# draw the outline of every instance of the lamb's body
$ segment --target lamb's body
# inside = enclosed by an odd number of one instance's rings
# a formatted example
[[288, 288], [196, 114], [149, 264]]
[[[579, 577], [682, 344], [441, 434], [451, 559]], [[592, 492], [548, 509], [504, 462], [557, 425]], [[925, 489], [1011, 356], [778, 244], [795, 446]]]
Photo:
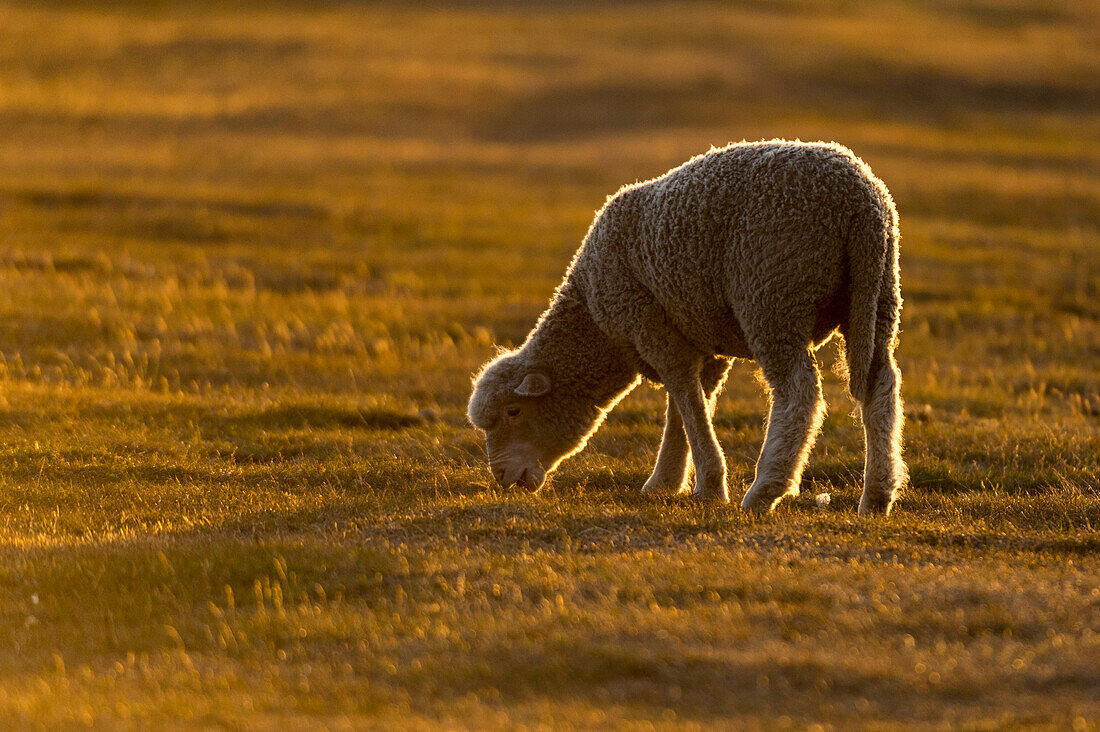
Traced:
[[[812, 350], [839, 328], [846, 338], [851, 394], [862, 403], [869, 450], [861, 511], [887, 511], [906, 474], [900, 458], [900, 377], [892, 356], [901, 302], [897, 271], [897, 216], [885, 186], [847, 149], [834, 144], [776, 142], [735, 144], [697, 157], [657, 179], [623, 188], [600, 211], [551, 305], [520, 351], [508, 356], [521, 371], [541, 371], [581, 400], [606, 410], [643, 375], [665, 385], [670, 395], [664, 441], [646, 491], [679, 490], [686, 477], [688, 442], [695, 457], [698, 494], [726, 499], [725, 466], [709, 420], [730, 356], [757, 360], [770, 386], [773, 403], [756, 479], [742, 503], [747, 508], [772, 506], [787, 492], [797, 492], [801, 472], [825, 410]], [[469, 412], [477, 424], [478, 393]]]

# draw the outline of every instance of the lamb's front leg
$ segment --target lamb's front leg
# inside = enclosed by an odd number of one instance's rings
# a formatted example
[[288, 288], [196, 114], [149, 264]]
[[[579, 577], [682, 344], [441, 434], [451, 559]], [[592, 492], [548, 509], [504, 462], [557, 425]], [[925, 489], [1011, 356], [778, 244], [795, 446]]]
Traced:
[[[670, 323], [662, 308], [646, 294], [643, 287], [634, 292], [638, 297], [637, 308], [633, 315], [635, 346], [639, 357], [655, 371], [680, 415], [694, 462], [696, 483], [693, 494], [702, 499], [729, 502], [725, 461], [711, 422], [711, 415], [701, 381], [707, 356], [695, 350]], [[718, 377], [708, 389], [715, 390], [725, 373], [725, 369], [711, 369]]]
[[696, 482], [694, 493], [699, 498], [727, 503], [729, 499], [726, 478], [725, 460], [712, 425], [710, 412], [696, 369], [690, 377], [682, 376], [676, 379], [666, 380], [666, 388], [680, 411], [695, 466]]
[[652, 473], [645, 483], [642, 490], [643, 494], [674, 494], [684, 491], [687, 476], [689, 449], [687, 439], [682, 419], [674, 399], [669, 393], [667, 400], [666, 417], [662, 440], [656, 462]]

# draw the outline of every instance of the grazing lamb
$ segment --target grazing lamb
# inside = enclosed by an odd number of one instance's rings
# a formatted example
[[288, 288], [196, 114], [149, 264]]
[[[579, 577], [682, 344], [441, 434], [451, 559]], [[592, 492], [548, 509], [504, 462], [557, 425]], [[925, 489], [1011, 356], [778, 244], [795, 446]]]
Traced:
[[814, 351], [838, 329], [845, 337], [849, 393], [861, 404], [867, 452], [860, 515], [887, 514], [907, 475], [901, 456], [901, 376], [893, 356], [900, 312], [897, 215], [889, 192], [858, 157], [839, 144], [772, 140], [714, 148], [655, 179], [621, 188], [599, 211], [550, 304], [520, 348], [502, 353], [479, 371], [468, 407], [469, 420], [485, 433], [491, 472], [502, 486], [519, 484], [536, 491], [561, 461], [581, 450], [612, 407], [643, 378], [666, 386], [666, 422], [656, 464], [642, 491], [649, 493], [686, 491], [689, 453], [695, 467], [695, 496], [728, 502], [725, 461], [710, 420], [732, 358], [754, 359], [770, 387], [770, 413], [754, 481], [740, 505], [747, 510], [772, 510], [785, 495], [798, 493], [803, 469], [825, 412]]

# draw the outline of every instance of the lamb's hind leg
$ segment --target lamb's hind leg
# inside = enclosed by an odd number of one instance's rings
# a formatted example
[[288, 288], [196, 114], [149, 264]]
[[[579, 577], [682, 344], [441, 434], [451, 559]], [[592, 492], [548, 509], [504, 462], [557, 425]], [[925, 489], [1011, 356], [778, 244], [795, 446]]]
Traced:
[[878, 369], [874, 372], [862, 410], [866, 445], [866, 456], [863, 492], [858, 511], [860, 515], [888, 514], [896, 496], [907, 480], [907, 471], [901, 456], [903, 417], [900, 392], [901, 378], [892, 354], [884, 353]]
[[[670, 394], [667, 400], [665, 425], [661, 444], [654, 469], [643, 487], [644, 494], [679, 493], [688, 491], [686, 484], [689, 472], [688, 458], [690, 454], [686, 433], [680, 413], [673, 398]], [[708, 415], [713, 416], [718, 394], [730, 366], [729, 360], [719, 357], [714, 357], [704, 363], [700, 377], [700, 384], [704, 393]]]
[[742, 508], [746, 510], [771, 511], [786, 494], [797, 494], [805, 464], [825, 414], [819, 374], [812, 356], [807, 350], [787, 349], [758, 354], [757, 359], [771, 388], [770, 407], [765, 439], [757, 465], [755, 480], [743, 499]]

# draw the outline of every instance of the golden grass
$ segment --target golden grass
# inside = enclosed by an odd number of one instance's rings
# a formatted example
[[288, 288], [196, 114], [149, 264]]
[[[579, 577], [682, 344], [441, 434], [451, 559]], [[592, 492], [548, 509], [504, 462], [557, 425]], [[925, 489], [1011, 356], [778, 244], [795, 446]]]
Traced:
[[[1082, 727], [1099, 718], [1100, 334], [1100, 84], [1096, 4], [1008, 1], [845, 3], [757, 0], [741, 3], [453, 4], [416, 9], [397, 4], [14, 4], [0, 5], [0, 700], [4, 726], [447, 727], [921, 728]], [[537, 498], [492, 489], [479, 438], [463, 421], [470, 375], [498, 344], [524, 338], [605, 196], [623, 183], [653, 176], [714, 144], [769, 136], [834, 139], [855, 148], [891, 187], [902, 213], [905, 310], [899, 355], [909, 412], [908, 455], [914, 483], [889, 521], [856, 520], [862, 437], [837, 376], [826, 375], [829, 414], [800, 497], [771, 518], [637, 495], [659, 443], [661, 394], [640, 388]], [[750, 363], [736, 366], [716, 417], [737, 495], [748, 483], [762, 434], [764, 400]], [[813, 508], [812, 494], [832, 493], [828, 510]]]

